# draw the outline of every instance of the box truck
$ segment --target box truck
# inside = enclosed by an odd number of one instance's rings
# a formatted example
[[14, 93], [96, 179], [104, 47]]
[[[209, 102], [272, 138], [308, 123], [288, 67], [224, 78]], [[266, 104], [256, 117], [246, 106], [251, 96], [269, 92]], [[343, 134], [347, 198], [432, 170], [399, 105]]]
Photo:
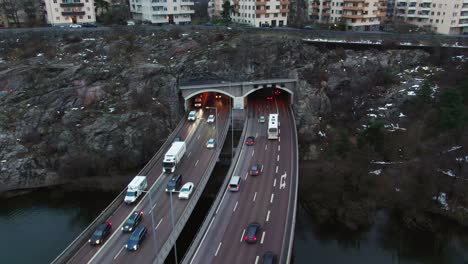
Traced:
[[127, 193], [124, 199], [125, 203], [130, 204], [136, 201], [143, 192], [144, 192], [148, 185], [146, 176], [136, 176], [129, 184], [127, 188]]
[[166, 153], [164, 157], [163, 164], [163, 172], [172, 173], [175, 171], [177, 165], [181, 160], [186, 151], [186, 145], [184, 141], [179, 141], [181, 142], [174, 142]]

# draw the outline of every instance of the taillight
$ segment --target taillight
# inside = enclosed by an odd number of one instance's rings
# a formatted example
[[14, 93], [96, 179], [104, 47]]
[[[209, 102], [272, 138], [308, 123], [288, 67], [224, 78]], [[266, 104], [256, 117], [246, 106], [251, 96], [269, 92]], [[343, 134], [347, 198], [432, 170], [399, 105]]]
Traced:
[[112, 222], [109, 222], [109, 225], [112, 226]]
[[143, 215], [144, 215], [144, 211], [141, 211], [140, 214]]
[[253, 239], [255, 242], [257, 239], [255, 235]]
[[248, 236], [246, 235], [244, 239], [247, 241], [248, 240]]
[[240, 186], [237, 186], [237, 190], [239, 190]]

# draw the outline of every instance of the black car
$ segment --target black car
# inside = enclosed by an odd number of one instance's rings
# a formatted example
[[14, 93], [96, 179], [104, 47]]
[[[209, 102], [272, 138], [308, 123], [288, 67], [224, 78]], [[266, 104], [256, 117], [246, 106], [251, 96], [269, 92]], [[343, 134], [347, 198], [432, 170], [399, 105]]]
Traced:
[[271, 252], [272, 251], [268, 251], [263, 255], [262, 260], [262, 264], [272, 264], [276, 263], [277, 259], [276, 255]]
[[263, 167], [259, 164], [254, 164], [256, 165], [252, 165], [250, 170], [249, 171], [250, 176], [256, 176], [260, 174], [261, 172], [261, 167]]
[[110, 235], [112, 227], [112, 223], [110, 222], [107, 222], [100, 224], [96, 229], [92, 236], [91, 237], [88, 241], [91, 245], [98, 245], [103, 243], [106, 238]]
[[246, 145], [250, 146], [255, 144], [255, 138], [253, 136], [249, 136], [249, 138], [248, 136], [245, 142]]
[[145, 227], [141, 226], [139, 227], [137, 227], [133, 233], [131, 235], [126, 245], [125, 246], [129, 251], [134, 250], [136, 251], [141, 244], [145, 237], [147, 232], [147, 230]]
[[134, 211], [124, 224], [121, 229], [124, 232], [129, 232], [133, 231], [136, 227], [141, 221], [143, 217], [144, 213], [143, 211]]
[[177, 188], [179, 188], [182, 182], [182, 175], [178, 174], [180, 175], [175, 175], [171, 178], [167, 184], [165, 191], [168, 192], [172, 192], [177, 191]]
[[97, 25], [92, 23], [82, 23], [81, 26], [84, 27], [93, 28], [97, 27]]
[[259, 233], [260, 229], [260, 224], [258, 223], [252, 223], [248, 226], [244, 240], [248, 243], [256, 243], [257, 241], [257, 234]]

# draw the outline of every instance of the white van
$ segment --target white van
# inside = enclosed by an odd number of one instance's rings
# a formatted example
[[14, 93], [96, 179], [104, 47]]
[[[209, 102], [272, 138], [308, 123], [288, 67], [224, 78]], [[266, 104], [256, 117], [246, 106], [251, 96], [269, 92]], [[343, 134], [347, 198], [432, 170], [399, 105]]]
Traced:
[[195, 121], [196, 119], [196, 111], [190, 111], [188, 116], [188, 120], [191, 121]]
[[241, 177], [239, 176], [232, 176], [228, 186], [229, 191], [236, 191], [236, 192], [240, 190]]

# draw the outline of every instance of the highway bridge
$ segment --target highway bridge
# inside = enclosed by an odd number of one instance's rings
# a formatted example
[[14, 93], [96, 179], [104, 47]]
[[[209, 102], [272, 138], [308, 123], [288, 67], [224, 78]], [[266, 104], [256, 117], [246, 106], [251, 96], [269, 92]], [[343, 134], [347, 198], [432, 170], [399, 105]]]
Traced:
[[[149, 185], [147, 193], [135, 204], [129, 205], [123, 203], [124, 190], [52, 263], [163, 263], [171, 250], [194, 208], [210, 176], [217, 161], [232, 120], [232, 113], [240, 113], [244, 126], [239, 147], [224, 184], [203, 225], [198, 230], [197, 236], [183, 261], [190, 263], [218, 263], [222, 259], [226, 263], [257, 262], [265, 250], [277, 253], [280, 263], [288, 263], [291, 256], [295, 216], [297, 189], [297, 138], [291, 104], [296, 80], [276, 79], [242, 83], [223, 83], [196, 87], [192, 86], [180, 87], [188, 109], [193, 108], [195, 96], [203, 98], [203, 106], [197, 110], [198, 117], [194, 123], [184, 118], [174, 130], [160, 149], [138, 174], [147, 176]], [[162, 158], [176, 137], [182, 137], [187, 143], [186, 154], [174, 173], [182, 174], [183, 182], [193, 182], [195, 186], [194, 192], [189, 200], [179, 200], [176, 195], [169, 195], [164, 190], [170, 177], [162, 172]], [[137, 252], [128, 252], [124, 247], [129, 235], [119, 231], [125, 221], [135, 210], [142, 210], [146, 213], [140, 224], [149, 229], [145, 241]], [[101, 246], [91, 246], [86, 242], [99, 224], [108, 220], [113, 223], [112, 233]], [[266, 136], [267, 124], [257, 122], [260, 115], [268, 116], [269, 113], [279, 113], [280, 127], [280, 137], [276, 140], [268, 140]], [[257, 245], [247, 245], [239, 240], [250, 220], [261, 223], [261, 239]], [[241, 191], [237, 193], [227, 193], [224, 187], [232, 174], [242, 175], [243, 183]], [[247, 176], [247, 172], [253, 161], [262, 164], [262, 174], [253, 178]], [[242, 144], [246, 136], [256, 136], [256, 145], [248, 147]], [[206, 149], [205, 144], [209, 138], [217, 138], [218, 143], [215, 149]], [[210, 114], [217, 115], [215, 124], [209, 124], [205, 121]]]

